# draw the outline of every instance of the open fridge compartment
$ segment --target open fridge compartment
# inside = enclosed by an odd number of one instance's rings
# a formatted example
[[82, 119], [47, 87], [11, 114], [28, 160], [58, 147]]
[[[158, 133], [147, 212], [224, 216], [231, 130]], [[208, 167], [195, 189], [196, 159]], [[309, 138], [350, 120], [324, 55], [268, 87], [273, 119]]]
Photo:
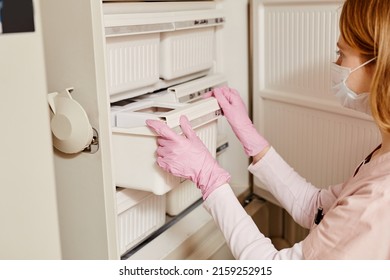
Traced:
[[[215, 88], [227, 85], [227, 81], [224, 75], [219, 73], [215, 73], [180, 84], [179, 84], [157, 92], [143, 95], [134, 99], [135, 100], [151, 100], [165, 102], [192, 103], [194, 103], [202, 99], [205, 93], [211, 91]], [[229, 146], [228, 139], [226, 135], [218, 132], [216, 150], [217, 155], [219, 155], [225, 151]]]
[[164, 197], [166, 214], [174, 219], [201, 198], [201, 192], [191, 181], [176, 177], [162, 170], [156, 163], [157, 136], [144, 124], [147, 119], [162, 120], [177, 133], [181, 133], [179, 119], [181, 115], [186, 115], [190, 121], [193, 128], [209, 150], [216, 158], [218, 123], [221, 113], [220, 107], [214, 98], [204, 99], [202, 95], [216, 87], [226, 84], [226, 80], [223, 75], [215, 73], [216, 32], [218, 27], [224, 24], [225, 20], [221, 11], [217, 10], [215, 4], [208, 3], [200, 4], [180, 3], [174, 8], [159, 4], [152, 6], [134, 3], [112, 3], [103, 6], [105, 31], [108, 86], [108, 92], [111, 103], [111, 114], [114, 178], [117, 187], [148, 193], [152, 196]]

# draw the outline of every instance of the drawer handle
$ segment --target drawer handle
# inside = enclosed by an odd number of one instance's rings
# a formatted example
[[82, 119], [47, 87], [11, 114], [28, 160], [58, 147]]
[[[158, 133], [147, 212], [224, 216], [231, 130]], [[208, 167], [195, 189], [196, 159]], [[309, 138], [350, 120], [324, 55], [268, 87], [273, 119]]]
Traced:
[[200, 20], [196, 20], [194, 21], [194, 25], [201, 25], [208, 24], [208, 20], [207, 19], [204, 19]]

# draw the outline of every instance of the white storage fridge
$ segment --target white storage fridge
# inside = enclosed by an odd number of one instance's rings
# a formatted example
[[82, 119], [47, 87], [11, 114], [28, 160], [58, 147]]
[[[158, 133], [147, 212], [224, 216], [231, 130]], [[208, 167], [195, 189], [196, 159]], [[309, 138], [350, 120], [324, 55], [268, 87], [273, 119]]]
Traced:
[[[212, 153], [234, 176], [232, 183], [239, 195], [249, 191], [250, 178], [246, 170], [248, 162], [223, 119], [215, 99], [202, 99], [201, 95], [214, 87], [235, 82], [239, 90], [248, 96], [248, 34], [241, 31], [247, 28], [247, 3], [234, 1], [178, 1], [172, 2], [102, 1], [41, 1], [48, 89], [51, 103], [51, 123], [61, 124], [64, 114], [71, 111], [69, 103], [78, 103], [84, 110], [94, 134], [93, 145], [82, 151], [77, 150], [73, 142], [63, 137], [67, 132], [62, 125], [52, 125], [60, 222], [61, 239], [64, 259], [83, 258], [113, 259], [124, 258], [231, 258], [221, 234], [201, 205], [200, 191], [189, 181], [171, 176], [161, 170], [155, 163], [156, 137], [144, 124], [146, 118], [164, 119], [173, 129], [178, 129], [178, 119], [181, 114], [187, 115], [198, 134]], [[241, 40], [239, 44], [225, 43], [227, 27]], [[235, 61], [225, 60], [234, 53], [243, 53]], [[77, 120], [72, 126], [79, 129], [78, 118], [66, 116], [69, 121]], [[229, 165], [229, 158], [235, 158], [235, 163]], [[232, 20], [238, 10], [240, 16]], [[205, 235], [209, 237], [201, 242]]]
[[[34, 63], [45, 63], [46, 73], [41, 79], [46, 81], [47, 88], [41, 88], [49, 98], [38, 103], [48, 109], [46, 135], [52, 131], [54, 149], [47, 159], [55, 159], [41, 175], [55, 180], [51, 187], [56, 199], [49, 207], [57, 214], [53, 222], [59, 231], [52, 236], [59, 242], [56, 258], [69, 259], [232, 259], [231, 254], [219, 230], [202, 206], [200, 193], [191, 182], [171, 176], [159, 169], [155, 162], [155, 136], [143, 125], [146, 118], [161, 119], [178, 131], [178, 116], [187, 114], [196, 132], [220, 163], [232, 176], [231, 185], [245, 208], [265, 235], [271, 238], [277, 248], [287, 247], [304, 238], [308, 232], [297, 226], [257, 179], [251, 177], [246, 168], [250, 162], [213, 99], [202, 99], [201, 95], [215, 87], [227, 84], [239, 91], [257, 128], [293, 167], [315, 185], [322, 187], [343, 180], [366, 153], [378, 143], [378, 133], [371, 119], [341, 108], [330, 93], [330, 63], [336, 56], [334, 52], [338, 34], [337, 24], [341, 1], [321, 0], [269, 0], [153, 1], [37, 0], [34, 4], [42, 25], [42, 36], [44, 57]], [[35, 258], [46, 258], [38, 253]]]

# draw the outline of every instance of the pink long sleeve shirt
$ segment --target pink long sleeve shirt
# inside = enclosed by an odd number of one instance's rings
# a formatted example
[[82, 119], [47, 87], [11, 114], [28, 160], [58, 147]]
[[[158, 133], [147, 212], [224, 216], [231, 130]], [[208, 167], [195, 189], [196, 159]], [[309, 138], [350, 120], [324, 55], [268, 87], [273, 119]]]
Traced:
[[[248, 169], [252, 173], [266, 185], [268, 189], [299, 225], [310, 229], [309, 235], [302, 241], [289, 248], [277, 251], [270, 240], [261, 233], [242, 207], [227, 183], [214, 191], [204, 202], [204, 206], [209, 212], [222, 231], [235, 258], [240, 259], [390, 259], [390, 153], [378, 157], [361, 166], [357, 174], [342, 184], [331, 186], [327, 189], [316, 188], [301, 177], [271, 148], [263, 158], [254, 165], [250, 165]], [[314, 222], [318, 207], [323, 207], [324, 216], [322, 220], [317, 226]]]

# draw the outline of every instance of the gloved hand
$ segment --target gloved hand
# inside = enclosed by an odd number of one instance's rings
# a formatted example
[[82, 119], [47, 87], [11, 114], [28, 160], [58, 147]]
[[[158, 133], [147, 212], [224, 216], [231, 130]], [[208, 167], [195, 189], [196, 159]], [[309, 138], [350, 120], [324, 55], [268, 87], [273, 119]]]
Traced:
[[157, 141], [158, 145], [157, 152], [157, 164], [166, 171], [176, 176], [188, 179], [194, 182], [201, 191], [204, 201], [212, 191], [229, 181], [230, 175], [220, 167], [207, 148], [192, 129], [187, 117], [181, 116], [180, 121], [180, 125], [184, 135], [178, 135], [163, 122], [156, 120], [147, 120], [146, 124], [156, 132], [160, 136]]
[[254, 156], [270, 145], [257, 131], [249, 117], [244, 103], [237, 91], [225, 86], [226, 87], [216, 88], [202, 96], [206, 98], [213, 96], [216, 98], [225, 116], [237, 137], [243, 146], [245, 153], [249, 156]]

